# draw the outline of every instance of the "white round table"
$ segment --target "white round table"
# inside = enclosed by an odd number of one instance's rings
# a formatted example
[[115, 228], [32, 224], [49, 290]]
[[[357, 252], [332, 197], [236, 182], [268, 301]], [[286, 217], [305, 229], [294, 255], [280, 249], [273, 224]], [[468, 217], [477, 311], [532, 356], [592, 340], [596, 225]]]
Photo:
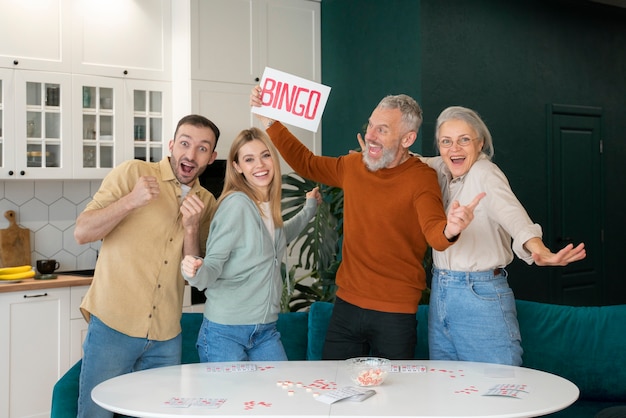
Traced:
[[[412, 361], [392, 361], [395, 366], [424, 365], [426, 372], [413, 373], [391, 372], [382, 386], [374, 387], [377, 394], [359, 403], [345, 400], [330, 404], [320, 402], [314, 397], [331, 390], [354, 385], [349, 379], [341, 361], [303, 361], [240, 363], [236, 365], [255, 364], [255, 371], [221, 372], [215, 368], [227, 368], [231, 363], [203, 363], [159, 368], [123, 375], [102, 383], [93, 390], [92, 397], [99, 405], [114, 412], [137, 417], [174, 417], [185, 416], [208, 417], [248, 417], [252, 416], [277, 417], [495, 417], [500, 418], [542, 416], [565, 408], [578, 399], [579, 390], [572, 382], [552, 374], [527, 368], [482, 363], [416, 360]], [[484, 395], [489, 389], [502, 384], [526, 386], [527, 392], [523, 398]], [[195, 399], [204, 398], [222, 402], [218, 408], [210, 408], [199, 406], [177, 407], [165, 405], [174, 397]]]

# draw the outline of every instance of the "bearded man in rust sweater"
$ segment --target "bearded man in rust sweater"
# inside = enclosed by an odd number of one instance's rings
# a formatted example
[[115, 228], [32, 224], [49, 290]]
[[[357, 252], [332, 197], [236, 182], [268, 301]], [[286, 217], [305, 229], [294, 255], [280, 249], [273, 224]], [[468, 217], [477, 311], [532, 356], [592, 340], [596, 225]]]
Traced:
[[[473, 220], [473, 210], [484, 195], [480, 194], [465, 207], [455, 202], [447, 215], [444, 211], [440, 189], [435, 171], [409, 154], [409, 147], [415, 142], [422, 119], [422, 111], [416, 101], [406, 94], [384, 97], [371, 114], [364, 138], [366, 148], [361, 152], [338, 157], [316, 156], [280, 123], [261, 115], [257, 116], [286, 162], [301, 176], [331, 186], [342, 188], [344, 193], [344, 207], [342, 261], [336, 276], [336, 299], [328, 329], [323, 354], [323, 359], [342, 359], [370, 355], [392, 359], [413, 359], [417, 338], [416, 314], [422, 292], [426, 287], [426, 276], [422, 263], [428, 245], [440, 252], [454, 243], [461, 232]], [[255, 86], [250, 97], [250, 106], [262, 106], [263, 90]]]

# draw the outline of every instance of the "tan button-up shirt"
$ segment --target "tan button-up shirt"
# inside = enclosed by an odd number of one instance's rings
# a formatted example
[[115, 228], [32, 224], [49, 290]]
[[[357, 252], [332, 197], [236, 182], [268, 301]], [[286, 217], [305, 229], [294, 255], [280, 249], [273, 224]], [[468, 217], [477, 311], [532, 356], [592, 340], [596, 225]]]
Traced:
[[[167, 157], [156, 164], [136, 160], [126, 161], [109, 173], [91, 202], [86, 206], [85, 211], [106, 207], [132, 191], [140, 176], [155, 176], [159, 181], [160, 193], [157, 199], [131, 213], [123, 220], [103, 239], [91, 287], [81, 305], [81, 310], [87, 321], [92, 313], [108, 326], [126, 335], [163, 341], [173, 338], [180, 333], [184, 281], [180, 273], [184, 233], [181, 214], [179, 210], [182, 200], [181, 184], [176, 180]], [[212, 213], [216, 202], [214, 196], [196, 182], [189, 192], [197, 195], [205, 203], [205, 212], [202, 217], [200, 228], [200, 245], [204, 252]]]

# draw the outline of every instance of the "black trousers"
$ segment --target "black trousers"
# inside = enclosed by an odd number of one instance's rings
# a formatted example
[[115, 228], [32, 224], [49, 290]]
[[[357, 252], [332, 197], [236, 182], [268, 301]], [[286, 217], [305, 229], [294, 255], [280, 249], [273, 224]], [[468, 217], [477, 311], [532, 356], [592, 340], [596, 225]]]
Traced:
[[393, 313], [364, 309], [337, 298], [335, 302], [327, 333], [322, 356], [323, 360], [337, 360], [365, 356], [374, 356], [397, 360], [414, 358], [417, 339], [417, 320], [415, 314]]

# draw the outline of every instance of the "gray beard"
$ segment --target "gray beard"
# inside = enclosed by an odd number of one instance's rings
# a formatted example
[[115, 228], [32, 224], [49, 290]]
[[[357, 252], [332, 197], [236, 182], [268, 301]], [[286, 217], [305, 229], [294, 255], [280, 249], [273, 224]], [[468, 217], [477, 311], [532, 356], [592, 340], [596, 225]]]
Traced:
[[369, 156], [368, 150], [370, 149], [367, 145], [365, 150], [362, 154], [362, 159], [366, 167], [369, 171], [374, 172], [380, 169], [384, 168], [393, 161], [394, 154], [389, 149], [383, 149], [383, 154], [381, 158], [377, 161], [373, 161]]

